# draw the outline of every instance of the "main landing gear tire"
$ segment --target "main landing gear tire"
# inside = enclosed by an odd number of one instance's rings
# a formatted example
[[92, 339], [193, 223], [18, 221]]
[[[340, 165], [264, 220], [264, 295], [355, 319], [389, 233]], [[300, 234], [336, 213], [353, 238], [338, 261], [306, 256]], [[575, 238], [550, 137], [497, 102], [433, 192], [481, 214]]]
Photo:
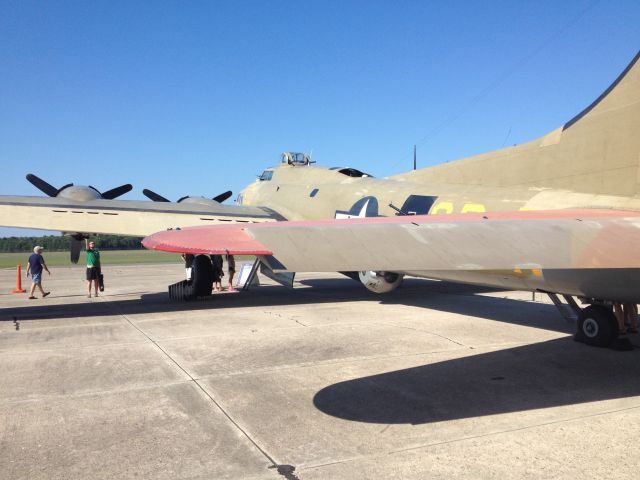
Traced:
[[192, 278], [193, 296], [198, 297], [208, 296], [211, 294], [213, 283], [213, 268], [211, 262], [210, 257], [206, 255], [196, 255], [192, 267]]
[[611, 310], [601, 305], [592, 305], [582, 310], [580, 314], [578, 320], [576, 339], [590, 345], [602, 347], [606, 347], [611, 345], [613, 341], [618, 335], [618, 330], [616, 318]]

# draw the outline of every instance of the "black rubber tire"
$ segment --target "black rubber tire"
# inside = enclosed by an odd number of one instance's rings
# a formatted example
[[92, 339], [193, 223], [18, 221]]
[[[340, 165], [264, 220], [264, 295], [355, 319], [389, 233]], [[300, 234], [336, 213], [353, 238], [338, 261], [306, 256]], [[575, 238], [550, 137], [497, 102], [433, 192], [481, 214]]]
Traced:
[[611, 310], [601, 305], [592, 305], [583, 309], [578, 318], [576, 338], [581, 341], [589, 345], [604, 347], [608, 347], [618, 335], [618, 330], [616, 318]]
[[192, 280], [193, 296], [198, 297], [207, 296], [211, 295], [213, 283], [213, 268], [209, 256], [205, 255], [197, 255], [194, 260], [192, 267]]

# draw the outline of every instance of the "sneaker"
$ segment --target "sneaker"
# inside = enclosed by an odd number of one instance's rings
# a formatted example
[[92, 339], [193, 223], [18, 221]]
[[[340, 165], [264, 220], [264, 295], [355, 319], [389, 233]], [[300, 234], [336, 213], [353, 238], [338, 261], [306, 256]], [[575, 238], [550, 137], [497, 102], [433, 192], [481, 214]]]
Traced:
[[51, 293], [49, 292], [44, 292], [42, 296], [43, 298], [49, 295]]
[[36, 297], [34, 296], [30, 296], [27, 298], [31, 300], [32, 299], [36, 299]]

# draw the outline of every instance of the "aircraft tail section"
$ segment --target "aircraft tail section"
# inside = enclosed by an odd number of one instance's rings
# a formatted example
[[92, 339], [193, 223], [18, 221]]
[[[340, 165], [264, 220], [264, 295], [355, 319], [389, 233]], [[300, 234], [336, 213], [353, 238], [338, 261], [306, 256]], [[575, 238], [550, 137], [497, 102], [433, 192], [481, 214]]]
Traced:
[[527, 186], [560, 189], [586, 193], [631, 196], [640, 195], [640, 51], [627, 67], [608, 89], [590, 105], [563, 126], [536, 140], [523, 144], [404, 174], [396, 178], [410, 181], [503, 187]]

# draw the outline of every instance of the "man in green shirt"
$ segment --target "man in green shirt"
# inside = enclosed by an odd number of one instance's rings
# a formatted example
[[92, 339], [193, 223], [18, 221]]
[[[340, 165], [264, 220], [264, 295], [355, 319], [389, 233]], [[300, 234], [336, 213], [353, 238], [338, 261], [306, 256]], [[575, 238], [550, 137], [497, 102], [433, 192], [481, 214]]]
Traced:
[[100, 253], [95, 246], [95, 243], [86, 239], [86, 252], [87, 264], [86, 277], [88, 284], [88, 296], [90, 299], [92, 295], [91, 290], [92, 282], [94, 285], [94, 291], [96, 298], [98, 295], [98, 291], [100, 284], [100, 276], [101, 270], [100, 257]]

